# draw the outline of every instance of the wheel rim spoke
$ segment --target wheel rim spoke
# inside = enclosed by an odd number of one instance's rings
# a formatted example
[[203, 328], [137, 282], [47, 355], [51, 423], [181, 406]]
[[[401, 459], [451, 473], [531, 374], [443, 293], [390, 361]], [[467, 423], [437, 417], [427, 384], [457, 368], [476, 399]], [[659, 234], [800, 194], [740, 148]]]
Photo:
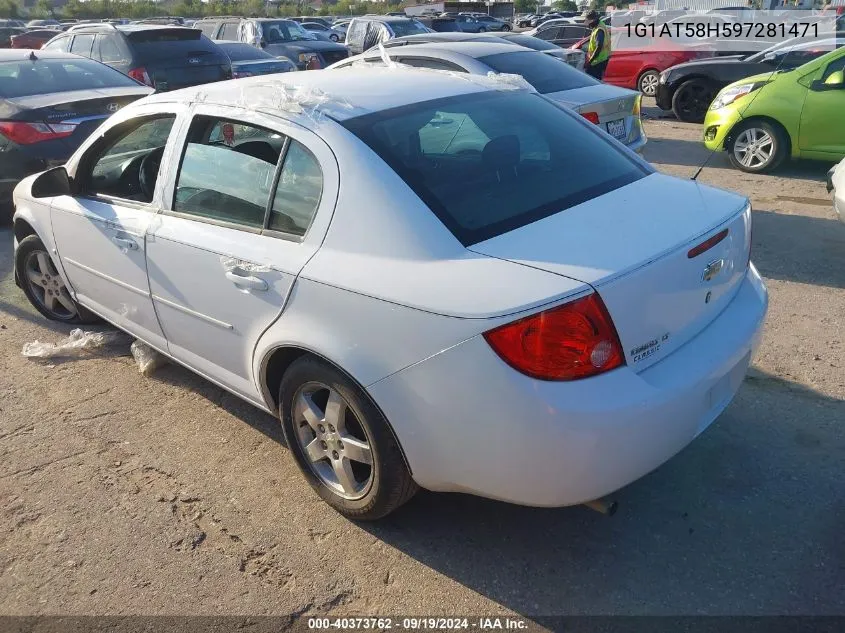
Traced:
[[311, 462], [314, 463], [327, 458], [326, 450], [322, 447], [322, 440], [315, 438], [306, 446], [305, 451]]
[[43, 274], [50, 274], [51, 272], [48, 258], [46, 253], [42, 251], [37, 252], [35, 256], [39, 267], [39, 271]]
[[332, 465], [339, 484], [346, 494], [355, 494], [358, 490], [356, 479], [352, 470], [351, 461], [345, 457], [341, 457], [338, 459], [332, 459]]
[[26, 274], [30, 282], [40, 287], [44, 287], [44, 283], [42, 279], [42, 275], [36, 271], [27, 267]]
[[46, 307], [50, 310], [54, 310], [56, 303], [56, 296], [49, 291], [45, 291], [44, 303]]
[[298, 418], [303, 418], [316, 434], [323, 419], [323, 414], [313, 401], [311, 395], [304, 393], [300, 393], [296, 405], [296, 414]]
[[340, 394], [331, 389], [326, 406], [324, 418], [325, 422], [332, 425], [339, 430], [345, 430], [345, 424], [344, 420], [346, 409], [346, 405]]
[[372, 452], [369, 445], [365, 442], [347, 435], [342, 437], [343, 447], [343, 454], [350, 460], [370, 465], [373, 464]]

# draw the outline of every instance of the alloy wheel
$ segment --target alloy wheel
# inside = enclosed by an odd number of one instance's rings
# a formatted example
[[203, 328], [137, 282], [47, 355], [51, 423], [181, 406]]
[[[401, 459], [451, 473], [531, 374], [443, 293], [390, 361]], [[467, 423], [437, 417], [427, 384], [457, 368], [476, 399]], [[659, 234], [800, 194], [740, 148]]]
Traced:
[[25, 279], [33, 295], [43, 308], [54, 315], [57, 320], [70, 320], [78, 315], [77, 307], [71, 297], [63, 280], [46, 251], [37, 250], [31, 252], [27, 257], [24, 265]]
[[373, 452], [363, 427], [348, 404], [339, 393], [325, 384], [313, 382], [302, 386], [295, 395], [293, 405], [293, 420], [297, 439], [313, 473], [336, 494], [346, 499], [360, 499], [366, 495], [373, 482]]
[[765, 166], [771, 161], [774, 150], [774, 140], [764, 129], [752, 127], [741, 132], [734, 143], [733, 152], [738, 162], [749, 169], [758, 169]]
[[647, 96], [654, 96], [658, 85], [659, 77], [656, 73], [650, 72], [646, 72], [642, 77], [640, 81], [640, 91]]

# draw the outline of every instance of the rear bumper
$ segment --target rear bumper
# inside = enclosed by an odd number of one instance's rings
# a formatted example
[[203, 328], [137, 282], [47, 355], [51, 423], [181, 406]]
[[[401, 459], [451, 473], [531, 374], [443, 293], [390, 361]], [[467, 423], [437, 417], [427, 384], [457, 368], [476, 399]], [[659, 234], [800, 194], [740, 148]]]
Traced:
[[626, 366], [595, 378], [565, 383], [533, 380], [513, 370], [497, 357], [480, 335], [369, 386], [369, 391], [393, 425], [417, 483], [431, 490], [465, 492], [525, 505], [544, 506], [572, 505], [607, 495], [650, 472], [679, 452], [716, 419], [737, 392], [759, 342], [768, 303], [767, 290], [752, 265], [731, 303], [705, 330], [665, 359], [638, 374]]

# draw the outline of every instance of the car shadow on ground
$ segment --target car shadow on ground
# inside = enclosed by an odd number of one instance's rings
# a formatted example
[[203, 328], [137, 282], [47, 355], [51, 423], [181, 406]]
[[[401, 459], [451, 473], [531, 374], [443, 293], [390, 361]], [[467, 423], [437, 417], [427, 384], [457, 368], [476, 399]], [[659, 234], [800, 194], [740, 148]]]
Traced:
[[[691, 168], [690, 177], [694, 174], [696, 169], [704, 165], [708, 168], [735, 169], [731, 164], [725, 152], [712, 152], [705, 147], [702, 142], [680, 139], [672, 139], [650, 136], [647, 144], [643, 149], [643, 157], [656, 165], [666, 165], [687, 166]], [[784, 178], [825, 182], [827, 171], [836, 163], [811, 160], [792, 160], [786, 162], [770, 174], [748, 174], [749, 177], [761, 178], [780, 177]]]
[[280, 421], [275, 417], [259, 409], [211, 383], [178, 364], [172, 362], [154, 371], [151, 378], [198, 394], [217, 405], [231, 415], [260, 432], [273, 441], [287, 448]]
[[754, 209], [753, 216], [753, 232], [752, 259], [760, 272], [766, 278], [839, 288], [845, 288], [845, 225], [835, 219], [831, 207], [829, 219], [802, 215]]
[[[376, 524], [362, 524], [363, 529], [438, 572], [524, 616], [567, 614], [696, 614], [845, 613], [845, 600], [836, 581], [845, 547], [840, 536], [845, 520], [845, 494], [841, 485], [841, 464], [845, 443], [835, 420], [845, 419], [845, 403], [760, 372], [753, 372], [732, 405], [707, 432], [664, 466], [614, 495], [621, 507], [613, 518], [582, 507], [551, 509], [525, 508], [463, 495], [422, 492], [397, 513]], [[808, 407], [815, 409], [812, 420], [805, 415]]]

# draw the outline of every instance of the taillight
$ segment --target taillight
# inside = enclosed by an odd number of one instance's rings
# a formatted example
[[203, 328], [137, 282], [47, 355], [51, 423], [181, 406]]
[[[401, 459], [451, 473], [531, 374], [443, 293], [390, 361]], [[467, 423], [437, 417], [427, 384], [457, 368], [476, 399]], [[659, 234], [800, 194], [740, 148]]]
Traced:
[[639, 117], [641, 114], [641, 100], [642, 94], [636, 94], [635, 101], [633, 111], [633, 115]]
[[253, 76], [253, 73], [252, 73], [248, 71], [232, 71], [232, 77], [233, 79], [242, 78]]
[[128, 71], [128, 76], [134, 79], [139, 82], [151, 87], [154, 87], [154, 84], [151, 79], [149, 75], [144, 67], [138, 67]]
[[599, 124], [599, 115], [595, 112], [582, 112], [580, 115], [589, 121], [595, 124]]
[[608, 371], [624, 364], [624, 354], [613, 322], [603, 302], [596, 292], [587, 296], [486, 332], [483, 336], [496, 353], [508, 364], [522, 373], [541, 380], [572, 380], [584, 378]]
[[53, 140], [70, 136], [76, 128], [76, 124], [64, 123], [37, 123], [10, 121], [0, 122], [0, 133], [15, 143], [22, 145], [27, 145], [49, 140]]

